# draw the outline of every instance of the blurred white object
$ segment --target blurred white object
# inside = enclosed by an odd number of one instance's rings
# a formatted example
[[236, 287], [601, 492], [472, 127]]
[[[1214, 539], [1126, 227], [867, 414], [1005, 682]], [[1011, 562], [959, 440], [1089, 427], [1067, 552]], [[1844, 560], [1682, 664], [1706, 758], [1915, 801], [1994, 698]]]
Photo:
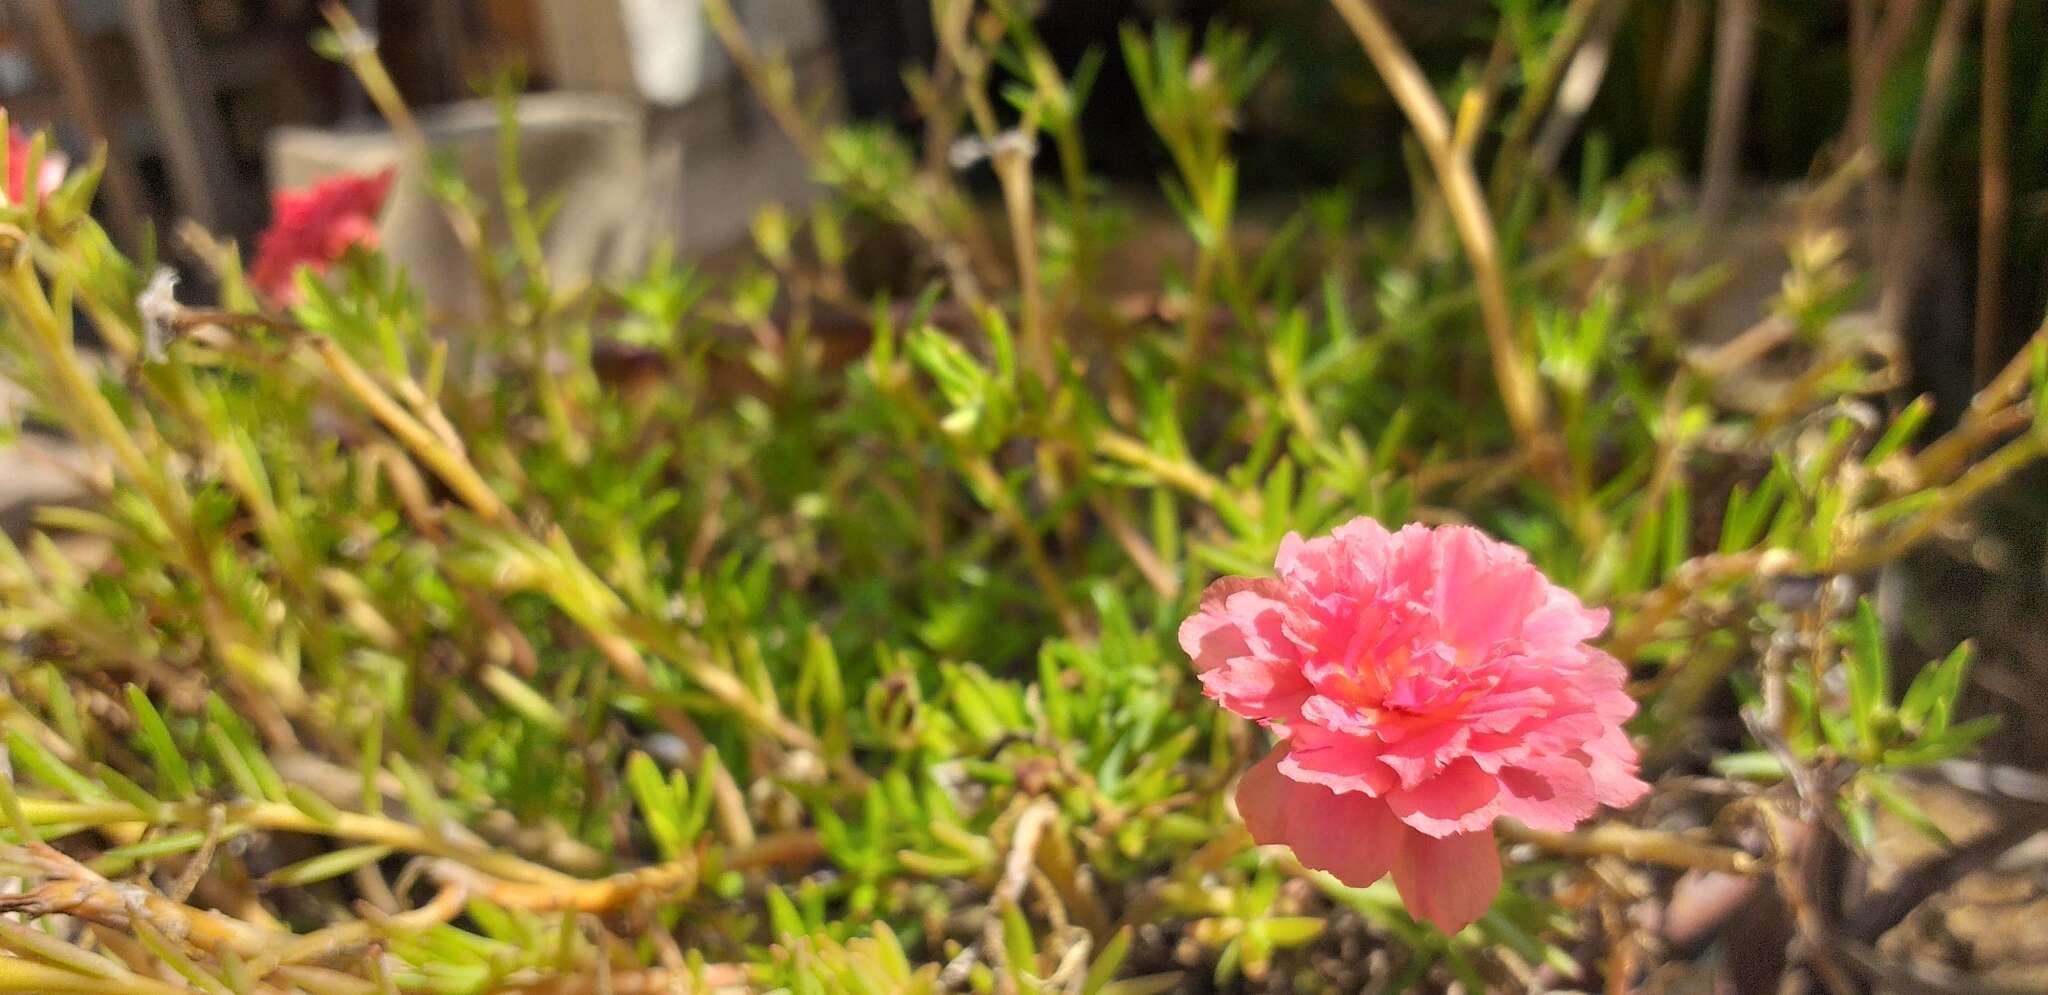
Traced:
[[678, 107], [700, 91], [708, 79], [724, 73], [727, 59], [703, 17], [700, 0], [621, 0], [620, 6], [630, 47], [633, 73], [641, 95], [653, 104]]
[[[549, 67], [558, 85], [566, 89], [629, 92], [656, 106], [675, 108], [724, 85], [734, 69], [703, 13], [701, 0], [541, 0], [538, 6], [549, 42]], [[786, 52], [793, 62], [801, 62], [827, 46], [827, 30], [821, 0], [729, 0], [742, 27], [762, 50]]]

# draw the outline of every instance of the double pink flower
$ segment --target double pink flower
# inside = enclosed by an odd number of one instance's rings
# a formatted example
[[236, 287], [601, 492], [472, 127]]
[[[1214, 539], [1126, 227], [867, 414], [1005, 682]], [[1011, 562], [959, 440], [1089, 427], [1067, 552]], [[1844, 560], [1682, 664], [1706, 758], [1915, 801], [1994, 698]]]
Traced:
[[1482, 916], [1500, 886], [1501, 868], [1491, 826], [1502, 815], [1539, 829], [1568, 830], [1603, 805], [1626, 807], [1648, 791], [1621, 725], [1634, 711], [1621, 663], [1585, 643], [1604, 629], [1608, 616], [1547, 580], [1519, 550], [1470, 528], [1409, 526], [1393, 533], [1362, 517], [1314, 540], [1289, 535], [1279, 550], [1274, 578], [1225, 578], [1213, 584], [1178, 633], [1208, 696], [1233, 712], [1273, 728], [1282, 742], [1242, 777], [1238, 808], [1257, 843], [1290, 845], [1301, 862], [1360, 888], [1391, 872], [1409, 913], [1451, 932]]

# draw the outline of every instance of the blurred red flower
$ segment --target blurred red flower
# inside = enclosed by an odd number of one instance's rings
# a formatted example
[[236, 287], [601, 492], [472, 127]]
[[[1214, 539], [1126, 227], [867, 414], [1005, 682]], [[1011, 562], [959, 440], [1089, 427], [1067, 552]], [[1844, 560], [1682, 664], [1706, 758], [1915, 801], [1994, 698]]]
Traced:
[[[27, 201], [29, 159], [32, 139], [10, 123], [7, 136], [8, 148], [5, 193], [8, 204], [21, 204]], [[38, 200], [49, 195], [61, 186], [65, 178], [67, 167], [65, 156], [52, 149], [46, 149], [36, 182], [36, 196]]]
[[274, 305], [287, 307], [299, 302], [295, 274], [302, 265], [321, 275], [352, 246], [375, 247], [377, 240], [376, 222], [394, 180], [395, 170], [389, 169], [373, 174], [341, 174], [301, 188], [273, 193], [271, 225], [259, 236], [256, 254], [249, 271], [249, 283]]

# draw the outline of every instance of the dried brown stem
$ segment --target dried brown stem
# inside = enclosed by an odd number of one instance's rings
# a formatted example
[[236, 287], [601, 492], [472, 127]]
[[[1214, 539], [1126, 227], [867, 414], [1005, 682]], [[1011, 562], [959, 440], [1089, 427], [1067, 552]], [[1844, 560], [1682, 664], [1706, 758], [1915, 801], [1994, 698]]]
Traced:
[[1039, 262], [1030, 155], [1020, 149], [1005, 147], [994, 153], [993, 164], [998, 177], [1011, 230], [1020, 286], [1022, 334], [1025, 356], [1033, 373], [1049, 391], [1055, 378], [1053, 346], [1048, 326]]
[[[1920, 0], [1889, 0], [1882, 18], [1873, 19], [1857, 5], [1864, 23], [1862, 31], [1854, 33], [1865, 40], [1853, 46], [1856, 57], [1851, 70], [1851, 103], [1846, 123], [1842, 158], [1845, 163], [1861, 161], [1875, 165], [1880, 157], [1874, 143], [1882, 85], [1910, 35], [1917, 18]], [[1883, 169], [1871, 168], [1863, 177], [1865, 201], [1865, 241], [1876, 252], [1885, 242], [1885, 177]]]
[[1491, 180], [1494, 205], [1505, 208], [1516, 170], [1523, 164], [1530, 141], [1550, 106], [1566, 73], [1566, 68], [1580, 48], [1597, 13], [1612, 0], [1571, 0], [1565, 11], [1562, 23], [1547, 49], [1536, 78], [1531, 81], [1515, 111], [1506, 124], [1505, 135]]
[[1059, 809], [1050, 801], [1041, 797], [1026, 807], [1016, 820], [1001, 876], [987, 904], [981, 941], [982, 956], [997, 971], [996, 991], [1002, 995], [1016, 995], [1015, 975], [1025, 968], [1021, 964], [1014, 970], [1007, 964], [1008, 949], [1003, 937], [1003, 913], [1018, 903], [1036, 865], [1040, 843], [1046, 832], [1057, 823]]
[[1731, 554], [1711, 554], [1686, 561], [1664, 584], [1646, 595], [1625, 626], [1619, 628], [1607, 647], [1608, 652], [1627, 662], [1656, 636], [1656, 628], [1676, 614], [1696, 592], [1705, 588], [1750, 576], [1769, 576], [1790, 571], [1798, 565], [1797, 555], [1787, 550], [1760, 549]]
[[1815, 904], [1815, 896], [1809, 880], [1814, 863], [1814, 852], [1822, 843], [1828, 831], [1805, 823], [1786, 824], [1787, 820], [1769, 804], [1763, 808], [1766, 830], [1773, 843], [1774, 869], [1779, 893], [1791, 911], [1802, 941], [1805, 962], [1831, 995], [1855, 995], [1857, 989], [1835, 957], [1836, 938], [1832, 925], [1820, 907]]
[[1920, 773], [1962, 790], [1982, 795], [2003, 807], [2021, 808], [2048, 814], [2048, 775], [2016, 767], [1959, 759], [1946, 761]]
[[1687, 359], [1696, 372], [1705, 377], [1716, 378], [1730, 374], [1761, 358], [1796, 335], [1800, 329], [1797, 323], [1782, 315], [1771, 315], [1726, 342]]
[[1724, 214], [1734, 191], [1751, 83], [1757, 0], [1725, 0], [1717, 4], [1714, 62], [1711, 97], [1710, 128], [1705, 158], [1701, 213], [1710, 221]]
[[1908, 484], [1917, 487], [1943, 484], [1952, 480], [1981, 449], [2020, 429], [2027, 427], [2034, 419], [2030, 404], [2017, 403], [1999, 410], [1970, 412], [1956, 428], [1930, 444], [1909, 462]]
[[1844, 934], [1865, 943], [1874, 943], [1930, 897], [1942, 891], [1974, 871], [1984, 867], [2048, 827], [2048, 810], [2016, 808], [1999, 826], [1968, 841], [1957, 848], [1926, 860], [1903, 873], [1890, 888], [1858, 902], [1854, 915], [1843, 925]]
[[1658, 146], [1674, 145], [1679, 108], [1696, 70], [1706, 34], [1705, 22], [1706, 0], [1677, 0], [1673, 8], [1665, 55], [1654, 100], [1652, 131]]
[[76, 973], [59, 967], [15, 957], [0, 958], [0, 992], [34, 993], [38, 995], [63, 995], [68, 992], [83, 995], [190, 995], [191, 989], [181, 985], [175, 986], [132, 974], [116, 978], [108, 978]]
[[1255, 494], [1234, 494], [1227, 484], [1191, 462], [1163, 456], [1136, 438], [1108, 429], [1096, 431], [1092, 441], [1099, 455], [1150, 473], [1165, 484], [1213, 507], [1221, 503], [1229, 503], [1246, 515], [1257, 515], [1259, 505]]
[[[1608, 0], [1596, 14], [1586, 39], [1572, 55], [1562, 75], [1555, 97], [1555, 105], [1545, 120], [1530, 153], [1529, 168], [1533, 177], [1549, 176], [1566, 153], [1569, 143], [1597, 97], [1615, 52], [1615, 42], [1631, 0]], [[1469, 149], [1470, 141], [1461, 142], [1461, 150]]]
[[698, 981], [714, 990], [745, 987], [750, 977], [744, 965], [728, 964], [705, 965], [700, 977], [694, 977], [688, 972], [662, 968], [628, 971], [613, 971], [601, 978], [594, 974], [511, 985], [493, 989], [493, 995], [671, 995], [676, 992], [695, 992], [700, 990], [692, 986]]
[[2048, 349], [2048, 322], [2044, 322], [2027, 344], [1971, 401], [1971, 411], [1995, 409], [2018, 398], [2027, 387], [2031, 376], [2035, 349]]
[[1935, 498], [1929, 506], [1878, 540], [1852, 548], [1837, 556], [1829, 567], [1833, 572], [1848, 573], [1876, 567], [1898, 557], [1923, 542], [1976, 498], [2043, 454], [2048, 435], [2036, 433], [2016, 439], [1973, 465], [1953, 483], [1937, 489]]
[[[320, 10], [341, 45], [343, 61], [400, 140], [402, 146], [420, 169], [428, 167], [432, 146], [377, 53], [375, 39], [364, 32], [346, 5], [330, 0]], [[476, 218], [451, 202], [436, 197], [440, 212], [467, 256], [489, 307], [495, 311], [503, 307], [504, 294], [496, 268], [491, 265], [485, 234]]]
[[1867, 15], [1862, 16], [1867, 34], [1863, 43], [1856, 46], [1857, 58], [1852, 68], [1852, 101], [1847, 124], [1847, 159], [1865, 154], [1875, 132], [1877, 110], [1883, 81], [1908, 38], [1918, 14], [1920, 0], [1890, 0], [1881, 19], [1871, 23]]
[[1122, 548], [1148, 584], [1165, 599], [1172, 600], [1178, 597], [1181, 587], [1180, 577], [1171, 566], [1163, 561], [1154, 547], [1132, 524], [1114, 500], [1098, 491], [1090, 490], [1088, 501], [1107, 530]]
[[1330, 0], [1361, 43], [1409, 121], [1431, 163], [1475, 278], [1495, 377], [1514, 433], [1532, 457], [1532, 465], [1561, 484], [1562, 472], [1557, 443], [1546, 428], [1546, 404], [1531, 363], [1523, 353], [1514, 322], [1506, 279], [1501, 265], [1493, 220], [1469, 159], [1459, 154], [1448, 116], [1420, 68], [1370, 0]]
[[824, 153], [824, 140], [791, 99], [784, 81], [778, 81], [741, 26], [728, 0], [703, 0], [702, 11], [743, 76], [760, 98], [779, 127], [808, 159], [815, 161]]
[[2009, 26], [2012, 0], [1985, 0], [1980, 97], [1980, 193], [1975, 312], [1974, 368], [1978, 386], [1989, 383], [1997, 350], [2003, 294], [2007, 211], [2010, 192], [2008, 157], [2010, 58]]
[[2041, 995], [2040, 987], [2003, 984], [1936, 964], [1919, 961], [1901, 962], [1881, 954], [1869, 945], [1842, 938], [1837, 942], [1843, 956], [1855, 970], [1883, 986], [1881, 991], [1921, 993], [1925, 995]]
[[1926, 239], [1932, 197], [1928, 189], [1938, 147], [1946, 126], [1949, 93], [1963, 49], [1971, 0], [1946, 0], [1938, 17], [1926, 64], [1926, 74], [1920, 92], [1896, 216], [1891, 226], [1892, 241], [1883, 251], [1879, 273], [1886, 282], [1879, 303], [1880, 320], [1892, 328], [1903, 320], [1904, 296], [1909, 291]]
[[1573, 857], [1618, 857], [1635, 862], [1748, 876], [1762, 873], [1768, 866], [1763, 860], [1740, 850], [1698, 842], [1674, 833], [1643, 829], [1618, 823], [1610, 823], [1566, 833], [1537, 830], [1504, 820], [1495, 824], [1501, 837], [1511, 842], [1528, 843], [1550, 852]]

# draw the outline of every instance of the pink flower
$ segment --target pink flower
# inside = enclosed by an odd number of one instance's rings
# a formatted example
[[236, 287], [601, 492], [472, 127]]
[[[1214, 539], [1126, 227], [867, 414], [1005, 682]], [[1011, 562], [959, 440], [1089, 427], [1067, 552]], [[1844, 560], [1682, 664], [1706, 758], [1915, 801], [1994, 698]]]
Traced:
[[1471, 528], [1407, 526], [1395, 534], [1361, 517], [1316, 540], [1289, 534], [1278, 551], [1275, 578], [1224, 578], [1213, 583], [1178, 633], [1208, 695], [1230, 711], [1273, 728], [1283, 742], [1241, 778], [1237, 804], [1256, 842], [1290, 845], [1301, 862], [1362, 888], [1390, 872], [1410, 914], [1452, 933], [1482, 916], [1500, 886], [1502, 872], [1490, 825], [1502, 815], [1539, 829], [1567, 831], [1602, 805], [1629, 806], [1648, 790], [1620, 724], [1634, 712], [1622, 664], [1585, 643], [1604, 628], [1608, 617], [1547, 580], [1520, 550]]
[[342, 174], [300, 189], [278, 191], [272, 197], [272, 224], [259, 236], [256, 255], [249, 272], [250, 284], [274, 303], [284, 307], [297, 303], [296, 270], [303, 266], [321, 275], [352, 246], [374, 247], [377, 241], [376, 222], [393, 181], [395, 171], [388, 169], [373, 175]]
[[[28, 201], [28, 171], [32, 140], [10, 123], [7, 136], [7, 165], [5, 181], [5, 196], [8, 204], [22, 204]], [[66, 158], [58, 150], [46, 148], [37, 177], [35, 197], [38, 201], [56, 191], [64, 183], [67, 167]]]

